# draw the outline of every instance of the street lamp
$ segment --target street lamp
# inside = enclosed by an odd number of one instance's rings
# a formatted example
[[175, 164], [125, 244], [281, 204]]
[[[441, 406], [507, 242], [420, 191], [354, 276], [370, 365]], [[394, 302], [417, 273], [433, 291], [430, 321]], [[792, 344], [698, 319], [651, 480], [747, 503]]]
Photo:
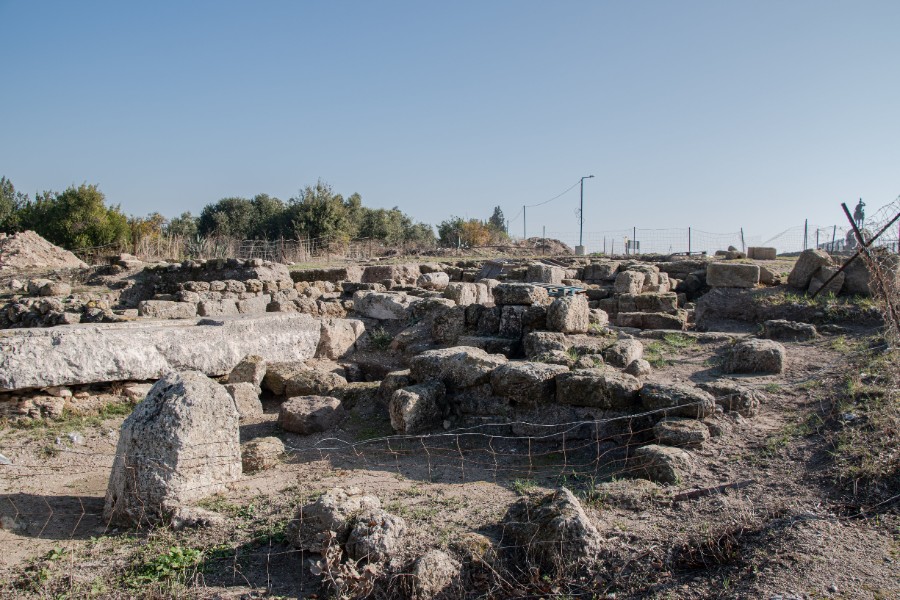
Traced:
[[583, 236], [583, 225], [584, 221], [583, 214], [583, 189], [584, 180], [588, 178], [593, 178], [594, 175], [587, 176], [581, 177], [580, 184], [581, 182], [581, 195], [579, 216], [580, 218], [579, 245], [576, 249], [576, 254], [584, 255]]

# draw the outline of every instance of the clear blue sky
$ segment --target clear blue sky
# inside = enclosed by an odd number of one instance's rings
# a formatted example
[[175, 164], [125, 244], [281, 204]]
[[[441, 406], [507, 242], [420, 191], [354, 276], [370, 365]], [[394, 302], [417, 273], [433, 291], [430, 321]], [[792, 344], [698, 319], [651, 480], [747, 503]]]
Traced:
[[[715, 232], [744, 230], [764, 237], [808, 219], [822, 225], [844, 221], [838, 203], [863, 197], [871, 210], [900, 195], [900, 1], [863, 1], [471, 2], [0, 2], [3, 92], [0, 96], [0, 171], [22, 191], [57, 190], [83, 182], [98, 183], [109, 199], [131, 214], [195, 212], [222, 197], [266, 193], [287, 199], [320, 177], [345, 196], [359, 191], [366, 206], [399, 207], [421, 221], [436, 223], [452, 215], [487, 218], [496, 204], [513, 218], [522, 207], [554, 196], [586, 174], [597, 175], [585, 184], [585, 232], [639, 227], [693, 227]], [[529, 234], [577, 231], [578, 188], [557, 201], [528, 211]], [[511, 229], [521, 235], [521, 217]]]

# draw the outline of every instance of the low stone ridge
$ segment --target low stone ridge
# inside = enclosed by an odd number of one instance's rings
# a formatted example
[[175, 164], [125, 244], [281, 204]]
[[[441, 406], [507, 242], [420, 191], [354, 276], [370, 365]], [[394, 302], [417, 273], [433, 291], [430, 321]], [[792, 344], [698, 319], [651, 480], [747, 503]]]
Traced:
[[769, 320], [763, 323], [763, 337], [779, 341], [806, 341], [818, 338], [818, 333], [815, 326], [811, 324], [784, 320]]
[[640, 398], [645, 408], [652, 411], [663, 410], [667, 416], [679, 416], [697, 419], [705, 418], [713, 413], [716, 405], [714, 397], [701, 389], [684, 384], [645, 383], [640, 391]]
[[737, 343], [730, 350], [723, 366], [723, 371], [727, 373], [760, 374], [779, 374], [784, 371], [786, 358], [786, 351], [783, 345], [775, 341], [766, 339], [749, 339]]
[[117, 447], [104, 506], [104, 521], [115, 525], [136, 526], [164, 521], [178, 508], [226, 489], [228, 484], [239, 479], [242, 472], [237, 409], [224, 388], [199, 372], [190, 371], [170, 374], [157, 382], [146, 397], [123, 422]]
[[685, 329], [687, 322], [687, 314], [683, 311], [678, 311], [676, 314], [643, 312], [635, 312], [631, 313], [619, 312], [616, 318], [616, 322], [619, 327], [629, 327], [641, 329], [662, 330], [676, 330], [680, 331]]
[[339, 399], [331, 397], [310, 395], [290, 398], [281, 405], [277, 423], [284, 431], [306, 435], [329, 430], [340, 422], [346, 414]]
[[562, 574], [569, 569], [588, 567], [603, 549], [603, 539], [576, 497], [564, 487], [539, 499], [522, 498], [508, 510], [501, 524], [505, 546], [512, 545], [522, 550], [526, 556], [527, 563], [538, 566], [542, 572]]
[[28, 388], [131, 380], [136, 381], [157, 379], [174, 370], [197, 370], [212, 377], [228, 374], [247, 354], [256, 354], [270, 361], [305, 360], [313, 357], [320, 339], [320, 323], [307, 314], [269, 314], [215, 319], [118, 323], [114, 324], [84, 324], [48, 329], [7, 330], [0, 334], [0, 390], [14, 390]]

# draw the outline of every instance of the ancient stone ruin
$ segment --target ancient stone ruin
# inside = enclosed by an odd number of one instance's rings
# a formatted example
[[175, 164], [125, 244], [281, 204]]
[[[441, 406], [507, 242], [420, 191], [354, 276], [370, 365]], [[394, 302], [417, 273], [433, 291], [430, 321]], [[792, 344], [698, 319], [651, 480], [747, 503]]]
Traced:
[[[97, 395], [136, 404], [118, 428], [101, 517], [106, 527], [227, 527], [227, 518], [208, 507], [240, 486], [271, 477], [292, 479], [303, 492], [285, 529], [284, 543], [311, 560], [302, 566], [333, 593], [360, 597], [378, 587], [410, 598], [432, 598], [464, 587], [489, 571], [596, 578], [609, 539], [608, 525], [598, 521], [584, 505], [588, 498], [631, 510], [708, 475], [704, 448], [726, 448], [729, 432], [765, 415], [776, 380], [797, 365], [796, 344], [813, 343], [840, 328], [813, 308], [779, 301], [786, 293], [817, 292], [837, 269], [836, 261], [820, 250], [805, 251], [789, 269], [779, 268], [768, 248], [752, 248], [745, 254], [734, 250], [717, 257], [564, 257], [551, 260], [463, 260], [296, 269], [266, 261], [231, 259], [145, 264], [130, 256], [116, 256], [106, 265], [82, 269], [77, 278], [59, 270], [0, 280], [6, 292], [0, 318], [0, 412], [12, 422], [47, 419], [90, 410]], [[544, 493], [523, 494], [477, 531], [458, 532], [440, 547], [417, 544], [411, 519], [351, 475], [355, 470], [399, 471], [414, 462], [427, 482], [444, 477], [518, 485], [549, 460], [579, 486], [588, 472], [597, 479], [586, 495], [563, 483]], [[350, 482], [330, 481], [312, 497], [293, 468], [329, 460]], [[827, 284], [832, 295], [869, 294], [868, 272], [859, 264]], [[688, 369], [660, 352], [685, 346], [706, 357]], [[847, 322], [877, 323], [878, 315], [864, 308], [847, 308]]]

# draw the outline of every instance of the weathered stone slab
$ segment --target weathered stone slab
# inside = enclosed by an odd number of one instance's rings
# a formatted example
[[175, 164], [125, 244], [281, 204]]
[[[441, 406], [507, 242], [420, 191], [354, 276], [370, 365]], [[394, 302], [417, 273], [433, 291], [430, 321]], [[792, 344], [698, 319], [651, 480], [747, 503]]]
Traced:
[[226, 375], [248, 354], [258, 355], [271, 362], [305, 360], [313, 357], [320, 338], [320, 323], [308, 314], [267, 314], [192, 320], [69, 325], [45, 329], [21, 329], [0, 331], [0, 389], [5, 390], [114, 381], [157, 379], [174, 370], [196, 370], [210, 376]]

